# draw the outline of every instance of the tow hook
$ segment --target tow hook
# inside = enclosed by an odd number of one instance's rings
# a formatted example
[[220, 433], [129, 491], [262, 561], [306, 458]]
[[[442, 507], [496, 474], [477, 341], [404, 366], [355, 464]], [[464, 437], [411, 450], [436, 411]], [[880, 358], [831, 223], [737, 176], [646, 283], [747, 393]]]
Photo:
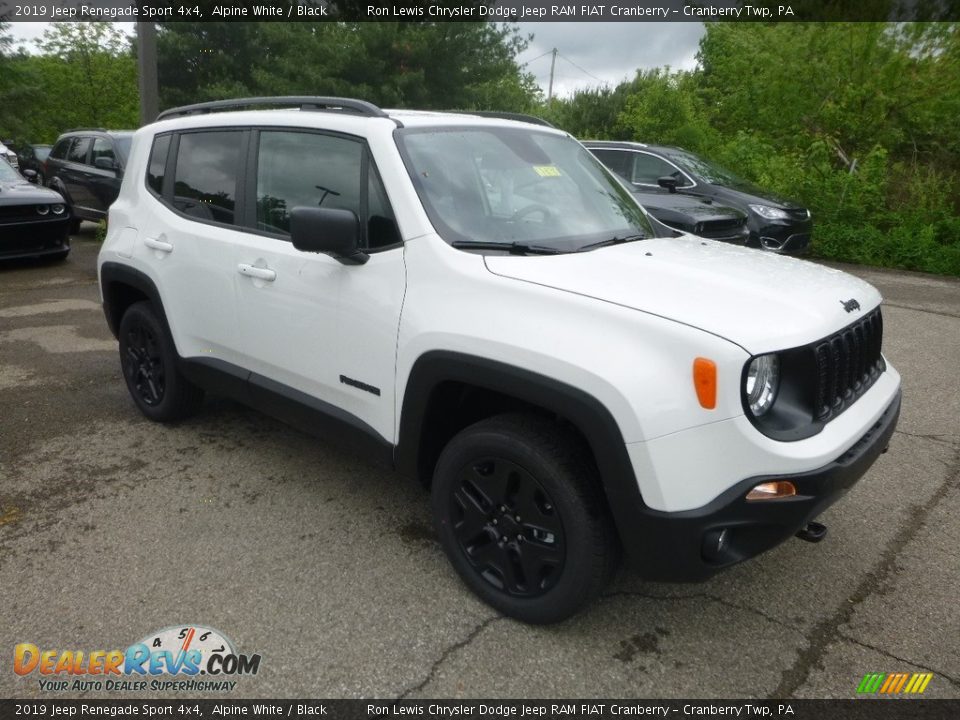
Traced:
[[817, 543], [823, 540], [827, 533], [827, 527], [819, 522], [811, 521], [802, 529], [796, 533], [796, 537], [808, 542]]

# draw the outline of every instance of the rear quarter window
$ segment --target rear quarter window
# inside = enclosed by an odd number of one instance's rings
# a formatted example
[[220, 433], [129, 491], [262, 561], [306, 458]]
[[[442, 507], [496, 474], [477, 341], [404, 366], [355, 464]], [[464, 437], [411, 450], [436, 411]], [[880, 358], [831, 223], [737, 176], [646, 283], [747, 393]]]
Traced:
[[163, 191], [163, 185], [166, 174], [166, 169], [168, 154], [171, 142], [171, 135], [163, 135], [155, 138], [152, 147], [147, 170], [147, 185], [158, 196], [162, 195]]

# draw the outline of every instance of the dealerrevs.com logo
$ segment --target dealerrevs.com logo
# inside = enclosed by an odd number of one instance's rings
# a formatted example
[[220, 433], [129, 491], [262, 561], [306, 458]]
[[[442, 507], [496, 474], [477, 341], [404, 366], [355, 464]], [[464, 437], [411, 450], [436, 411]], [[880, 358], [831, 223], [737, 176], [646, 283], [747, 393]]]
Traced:
[[247, 655], [237, 653], [232, 643], [221, 633], [211, 628], [197, 625], [167, 627], [149, 635], [123, 650], [55, 650], [43, 649], [32, 643], [19, 643], [14, 650], [14, 672], [21, 677], [36, 676], [41, 691], [197, 691], [228, 692], [235, 689], [239, 676], [257, 675], [262, 657], [258, 654]]

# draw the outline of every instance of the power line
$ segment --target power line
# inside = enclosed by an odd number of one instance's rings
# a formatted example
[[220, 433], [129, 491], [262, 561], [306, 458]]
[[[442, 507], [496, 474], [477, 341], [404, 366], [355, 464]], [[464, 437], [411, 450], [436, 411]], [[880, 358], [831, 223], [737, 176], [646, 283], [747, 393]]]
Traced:
[[608, 82], [598, 77], [587, 71], [576, 63], [561, 53], [556, 53], [563, 59], [588, 76], [597, 81], [604, 84], [608, 84]]

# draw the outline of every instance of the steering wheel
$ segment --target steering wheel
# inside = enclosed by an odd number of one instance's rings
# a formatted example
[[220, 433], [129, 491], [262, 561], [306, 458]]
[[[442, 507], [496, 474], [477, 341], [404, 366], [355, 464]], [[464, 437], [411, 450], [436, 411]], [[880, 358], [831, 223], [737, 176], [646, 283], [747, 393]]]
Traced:
[[543, 216], [542, 221], [545, 223], [553, 219], [553, 210], [542, 204], [535, 203], [519, 209], [512, 214], [511, 221], [516, 222], [521, 220], [531, 214], [535, 213], [539, 213]]

